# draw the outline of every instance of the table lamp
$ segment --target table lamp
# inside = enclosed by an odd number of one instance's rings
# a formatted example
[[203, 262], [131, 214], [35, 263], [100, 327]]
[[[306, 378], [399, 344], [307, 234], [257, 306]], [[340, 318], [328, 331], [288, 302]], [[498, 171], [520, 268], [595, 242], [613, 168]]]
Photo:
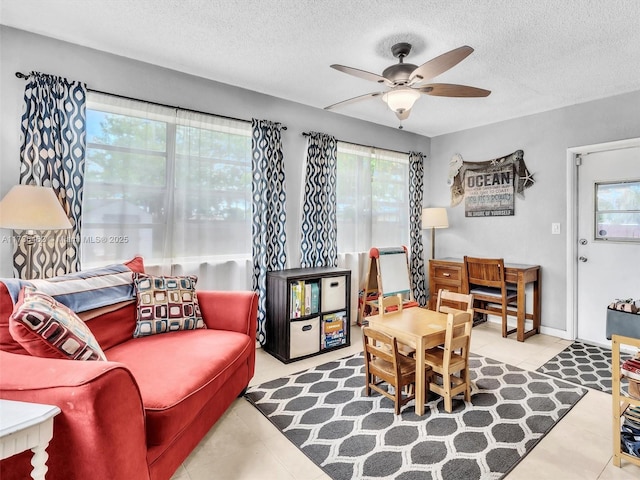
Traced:
[[448, 220], [446, 208], [437, 207], [435, 208], [424, 208], [422, 211], [422, 229], [431, 228], [431, 259], [435, 258], [435, 228], [449, 228]]
[[49, 187], [43, 187], [31, 185], [14, 185], [0, 203], [0, 227], [15, 230], [23, 230], [25, 234], [25, 243], [27, 247], [25, 279], [31, 279], [33, 274], [32, 263], [33, 246], [36, 241], [35, 230], [59, 230], [73, 228], [53, 189]]

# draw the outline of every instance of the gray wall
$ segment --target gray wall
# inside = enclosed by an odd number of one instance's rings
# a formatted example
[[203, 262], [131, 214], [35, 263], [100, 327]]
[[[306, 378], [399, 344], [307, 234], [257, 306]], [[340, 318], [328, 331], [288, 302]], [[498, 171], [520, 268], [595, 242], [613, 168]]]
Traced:
[[[416, 150], [428, 154], [430, 147], [430, 138], [350, 118], [341, 115], [174, 71], [7, 27], [0, 26], [0, 117], [2, 125], [0, 132], [0, 199], [19, 180], [19, 132], [24, 86], [25, 81], [15, 78], [15, 71], [27, 73], [33, 70], [65, 77], [86, 82], [90, 89], [227, 116], [245, 119], [258, 118], [280, 122], [289, 128], [283, 134], [283, 150], [286, 169], [289, 261], [292, 267], [299, 264], [299, 235], [302, 171], [306, 142], [301, 132], [313, 130], [335, 135], [340, 140], [402, 151]], [[0, 276], [12, 276], [11, 257], [8, 245], [0, 241]], [[0, 235], [11, 233], [3, 230]]]
[[[432, 206], [450, 206], [450, 193], [447, 180], [450, 159], [456, 153], [460, 153], [465, 161], [476, 162], [500, 157], [522, 148], [527, 168], [534, 174], [535, 184], [524, 192], [525, 199], [515, 198], [515, 216], [487, 218], [465, 218], [463, 204], [448, 209], [450, 228], [436, 231], [436, 257], [472, 255], [470, 256], [503, 256], [508, 262], [538, 264], [542, 266], [542, 325], [562, 331], [567, 329], [566, 308], [571, 294], [566, 291], [567, 261], [566, 255], [567, 175], [567, 148], [640, 137], [640, 91], [467, 130], [432, 138], [429, 170], [430, 174], [425, 181], [429, 194], [429, 201]], [[552, 222], [561, 223], [561, 235], [551, 235]]]

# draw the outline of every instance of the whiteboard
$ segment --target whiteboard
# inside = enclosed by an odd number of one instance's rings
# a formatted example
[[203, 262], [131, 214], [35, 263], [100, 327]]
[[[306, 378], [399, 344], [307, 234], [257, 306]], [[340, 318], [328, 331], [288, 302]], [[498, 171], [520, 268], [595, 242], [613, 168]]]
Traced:
[[382, 254], [379, 254], [379, 260], [380, 288], [383, 296], [400, 293], [410, 292], [411, 286], [406, 251]]

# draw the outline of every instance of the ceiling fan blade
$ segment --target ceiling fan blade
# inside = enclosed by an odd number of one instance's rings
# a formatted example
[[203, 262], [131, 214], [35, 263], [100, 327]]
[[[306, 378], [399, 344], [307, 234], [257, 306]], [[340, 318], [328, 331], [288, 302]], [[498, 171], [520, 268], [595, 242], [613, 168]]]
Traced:
[[463, 46], [443, 54], [428, 61], [414, 70], [410, 76], [409, 85], [427, 81], [448, 70], [463, 60], [475, 50], [469, 46]]
[[332, 64], [330, 67], [342, 72], [361, 78], [368, 80], [386, 84], [387, 85], [392, 85], [392, 83], [383, 76], [362, 70], [346, 66], [336, 64]]
[[485, 97], [489, 95], [491, 91], [479, 88], [462, 85], [438, 83], [432, 83], [416, 89], [421, 92], [427, 95], [449, 97]]
[[339, 106], [345, 105], [354, 102], [367, 99], [376, 97], [380, 96], [385, 92], [374, 92], [370, 93], [345, 100], [331, 105], [324, 108], [325, 110], [329, 110]]

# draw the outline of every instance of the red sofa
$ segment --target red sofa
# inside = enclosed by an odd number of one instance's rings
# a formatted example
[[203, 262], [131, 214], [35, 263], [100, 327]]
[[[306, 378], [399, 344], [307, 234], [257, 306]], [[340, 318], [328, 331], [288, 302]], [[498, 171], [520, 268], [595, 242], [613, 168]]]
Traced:
[[[76, 479], [119, 480], [169, 479], [183, 461], [236, 398], [244, 391], [254, 373], [256, 328], [257, 296], [252, 292], [226, 292], [198, 291], [198, 300], [207, 329], [174, 332], [133, 339], [135, 325], [135, 304], [130, 304], [86, 321], [109, 361], [83, 361], [45, 358], [32, 356], [10, 337], [8, 322], [14, 305], [6, 285], [0, 280], [0, 398], [57, 405], [62, 411], [54, 420], [54, 434], [47, 450], [49, 455], [47, 479], [72, 480]], [[0, 461], [0, 477], [4, 480], [29, 478], [31, 451]]]

